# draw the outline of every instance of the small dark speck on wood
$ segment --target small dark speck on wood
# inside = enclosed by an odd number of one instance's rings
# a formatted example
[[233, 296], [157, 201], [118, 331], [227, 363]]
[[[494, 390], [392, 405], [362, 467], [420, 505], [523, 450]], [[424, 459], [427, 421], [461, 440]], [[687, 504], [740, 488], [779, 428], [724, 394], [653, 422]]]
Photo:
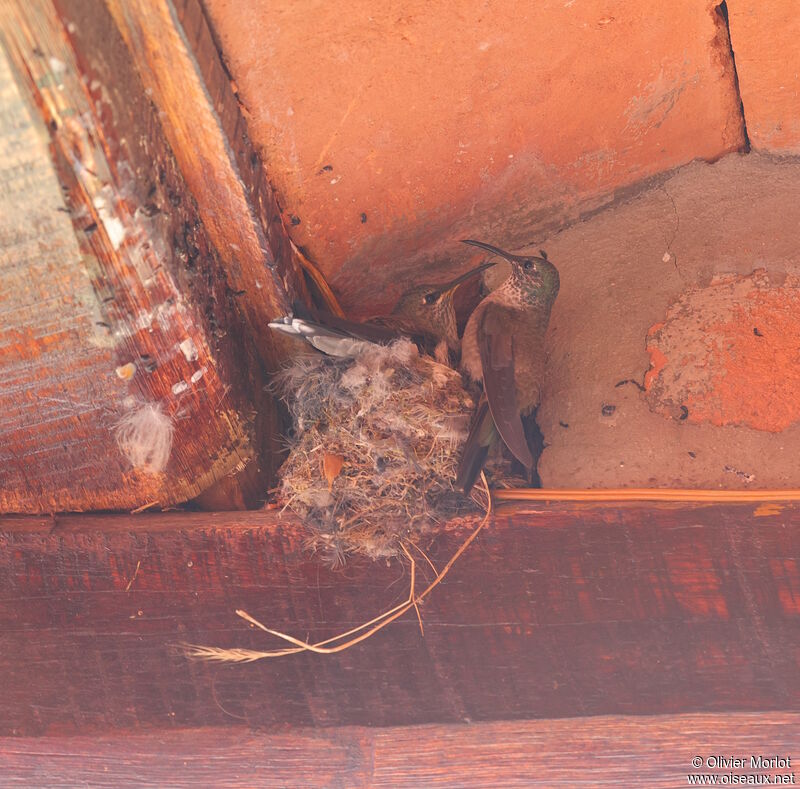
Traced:
[[632, 384], [638, 388], [642, 392], [646, 391], [644, 386], [636, 380], [630, 379], [625, 379], [620, 381], [615, 384], [615, 388], [618, 388], [627, 384]]

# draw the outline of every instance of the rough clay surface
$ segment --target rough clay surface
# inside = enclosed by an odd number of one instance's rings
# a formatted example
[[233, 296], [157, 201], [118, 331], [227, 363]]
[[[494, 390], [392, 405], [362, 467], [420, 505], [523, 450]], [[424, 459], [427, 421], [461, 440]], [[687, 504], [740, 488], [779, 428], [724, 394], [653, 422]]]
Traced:
[[800, 160], [751, 154], [729, 156], [714, 164], [694, 163], [667, 177], [633, 199], [607, 209], [542, 243], [561, 272], [561, 292], [554, 308], [548, 340], [548, 368], [538, 420], [547, 444], [538, 467], [545, 487], [655, 486], [660, 487], [781, 488], [800, 486], [800, 383], [800, 317], [798, 283], [800, 255], [796, 232], [800, 224]]
[[800, 290], [798, 278], [790, 275], [782, 284], [773, 281], [765, 270], [761, 269], [748, 276], [723, 275], [706, 287], [688, 291], [669, 310], [665, 321], [652, 327], [648, 335], [647, 347], [651, 366], [643, 381], [650, 407], [668, 416], [698, 424], [709, 422], [718, 426], [744, 425], [764, 431], [781, 432], [800, 419]]

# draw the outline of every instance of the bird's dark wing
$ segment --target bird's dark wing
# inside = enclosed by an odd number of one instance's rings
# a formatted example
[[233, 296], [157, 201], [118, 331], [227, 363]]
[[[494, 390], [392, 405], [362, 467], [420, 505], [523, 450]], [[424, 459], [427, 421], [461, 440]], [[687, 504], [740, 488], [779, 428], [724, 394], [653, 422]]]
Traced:
[[481, 357], [484, 390], [497, 431], [512, 453], [528, 470], [532, 469], [534, 461], [527, 443], [518, 405], [514, 363], [514, 327], [519, 318], [518, 312], [493, 303], [486, 307], [478, 332], [478, 341]]
[[432, 356], [437, 343], [437, 339], [417, 329], [412, 322], [395, 315], [375, 318], [363, 323], [351, 321], [323, 313], [319, 318], [329, 327], [346, 332], [359, 339], [382, 344], [387, 344], [403, 337], [410, 339], [425, 353]]
[[389, 343], [403, 336], [409, 336], [408, 332], [403, 332], [396, 328], [375, 322], [356, 322], [325, 313], [319, 315], [319, 322], [332, 330], [336, 330], [359, 339], [382, 344]]
[[484, 394], [481, 398], [475, 414], [469, 435], [464, 446], [455, 482], [455, 486], [462, 489], [468, 495], [483, 467], [489, 452], [498, 435]]

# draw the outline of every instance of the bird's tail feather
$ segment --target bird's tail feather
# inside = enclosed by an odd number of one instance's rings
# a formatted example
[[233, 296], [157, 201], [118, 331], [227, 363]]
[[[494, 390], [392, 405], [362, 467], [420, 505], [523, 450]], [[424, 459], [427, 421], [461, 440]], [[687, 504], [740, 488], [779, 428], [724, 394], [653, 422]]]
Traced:
[[474, 485], [485, 463], [488, 453], [498, 436], [486, 398], [482, 397], [477, 410], [470, 433], [465, 444], [458, 470], [455, 483], [456, 487], [463, 489], [464, 493], [468, 494]]

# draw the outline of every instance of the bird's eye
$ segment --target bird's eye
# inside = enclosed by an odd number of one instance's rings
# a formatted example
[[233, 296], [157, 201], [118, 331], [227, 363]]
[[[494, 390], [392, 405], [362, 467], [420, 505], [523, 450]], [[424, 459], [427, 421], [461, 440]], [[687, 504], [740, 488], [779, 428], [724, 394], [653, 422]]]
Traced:
[[431, 292], [424, 295], [423, 300], [423, 305], [429, 306], [433, 304], [437, 301], [437, 293]]
[[533, 261], [529, 259], [526, 259], [523, 264], [523, 268], [526, 270], [531, 270], [533, 267]]

